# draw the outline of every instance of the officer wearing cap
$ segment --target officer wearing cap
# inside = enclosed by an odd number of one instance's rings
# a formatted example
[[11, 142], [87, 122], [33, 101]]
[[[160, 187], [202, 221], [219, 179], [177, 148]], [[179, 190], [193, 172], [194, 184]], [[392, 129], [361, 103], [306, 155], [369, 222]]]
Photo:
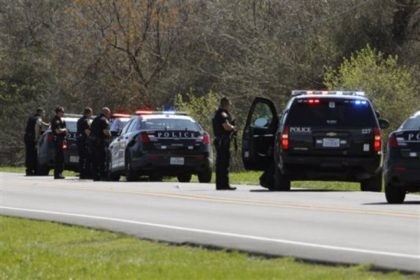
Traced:
[[108, 141], [111, 137], [109, 123], [109, 119], [111, 115], [111, 110], [107, 107], [102, 107], [102, 113], [94, 119], [91, 125], [91, 134], [90, 138], [92, 146], [93, 158], [92, 166], [93, 180], [97, 181], [106, 178], [105, 170], [106, 152]]
[[214, 134], [215, 138], [214, 142], [216, 149], [216, 190], [234, 190], [237, 188], [229, 186], [229, 179], [228, 175], [230, 162], [230, 147], [231, 135], [236, 131], [236, 127], [233, 124], [232, 118], [230, 114], [231, 102], [227, 97], [223, 97], [220, 101], [220, 106], [214, 114], [212, 121]]
[[78, 150], [79, 158], [79, 179], [88, 179], [91, 175], [91, 157], [89, 151], [88, 138], [91, 132], [92, 114], [92, 109], [89, 107], [85, 107], [83, 115], [77, 122], [77, 131], [76, 138]]
[[51, 122], [51, 130], [55, 140], [55, 152], [56, 150], [55, 158], [54, 175], [54, 179], [62, 179], [66, 178], [62, 175], [64, 168], [64, 152], [65, 138], [67, 134], [67, 130], [65, 121], [61, 119], [64, 115], [64, 108], [61, 106], [57, 106], [55, 110], [55, 115]]
[[25, 149], [25, 157], [26, 175], [29, 176], [36, 175], [37, 154], [36, 145], [40, 135], [41, 135], [45, 126], [48, 126], [48, 123], [44, 123], [42, 120], [46, 112], [41, 108], [36, 109], [36, 113], [28, 118], [26, 125], [24, 137]]

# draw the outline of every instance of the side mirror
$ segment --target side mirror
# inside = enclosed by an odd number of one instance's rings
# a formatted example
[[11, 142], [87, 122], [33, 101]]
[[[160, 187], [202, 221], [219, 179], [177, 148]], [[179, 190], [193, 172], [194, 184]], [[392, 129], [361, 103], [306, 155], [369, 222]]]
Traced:
[[255, 120], [254, 125], [257, 127], [264, 127], [268, 124], [268, 120], [264, 118], [259, 118]]
[[385, 129], [389, 128], [390, 124], [388, 120], [383, 119], [379, 119], [379, 124], [381, 129]]

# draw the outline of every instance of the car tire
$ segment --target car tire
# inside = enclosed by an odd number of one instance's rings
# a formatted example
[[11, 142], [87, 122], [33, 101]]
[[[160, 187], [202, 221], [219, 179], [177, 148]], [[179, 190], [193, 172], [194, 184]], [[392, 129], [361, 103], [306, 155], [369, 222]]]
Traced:
[[36, 175], [41, 176], [47, 176], [49, 175], [49, 171], [50, 171], [49, 167], [45, 165], [39, 165], [37, 166]]
[[378, 173], [369, 179], [365, 180], [361, 182], [361, 191], [382, 192], [382, 174], [383, 173], [379, 172]]
[[179, 182], [190, 182], [192, 177], [192, 174], [184, 173], [182, 174], [177, 175], [177, 178]]
[[197, 176], [200, 183], [210, 183], [212, 178], [212, 169], [210, 168], [207, 169], [198, 173]]
[[162, 182], [163, 180], [163, 176], [158, 174], [153, 174], [149, 176], [149, 181], [156, 182]]
[[119, 181], [121, 176], [118, 174], [114, 173], [110, 171], [108, 171], [107, 177], [108, 181], [118, 182]]
[[291, 185], [290, 179], [285, 175], [283, 174], [279, 168], [275, 167], [274, 176], [274, 185], [269, 188], [270, 191], [290, 191]]
[[391, 184], [392, 183], [386, 183], [385, 188], [385, 194], [387, 202], [391, 204], [399, 204], [403, 203], [406, 195], [406, 191], [403, 189]]
[[125, 169], [125, 173], [126, 181], [129, 182], [137, 181], [139, 176], [132, 168], [130, 156], [126, 158]]

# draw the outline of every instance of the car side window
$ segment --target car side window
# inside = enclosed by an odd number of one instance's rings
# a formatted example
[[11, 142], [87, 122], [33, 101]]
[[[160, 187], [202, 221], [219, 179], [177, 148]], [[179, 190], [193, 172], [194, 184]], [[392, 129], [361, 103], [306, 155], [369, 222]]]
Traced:
[[137, 127], [138, 120], [137, 119], [133, 119], [129, 125], [126, 126], [128, 126], [128, 130], [126, 131], [131, 132], [138, 130]]
[[265, 128], [269, 127], [274, 117], [272, 112], [269, 106], [265, 103], [257, 103], [251, 118], [251, 124], [250, 122], [251, 127], [254, 127]]
[[125, 134], [128, 130], [129, 126], [130, 127], [134, 120], [133, 119], [129, 121], [124, 127], [121, 133], [121, 135]]

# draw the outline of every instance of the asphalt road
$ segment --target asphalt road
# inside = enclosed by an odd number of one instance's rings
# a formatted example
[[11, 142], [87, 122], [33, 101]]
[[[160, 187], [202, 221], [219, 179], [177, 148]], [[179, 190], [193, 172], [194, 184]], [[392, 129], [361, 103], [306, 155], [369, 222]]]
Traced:
[[315, 261], [352, 264], [369, 263], [381, 268], [420, 272], [420, 195], [408, 195], [404, 205], [387, 205], [383, 193], [373, 193], [309, 190], [296, 189], [289, 192], [270, 192], [258, 186], [239, 186], [237, 191], [214, 191], [214, 185], [193, 183], [105, 182], [95, 182], [73, 178], [62, 180], [54, 180], [50, 177], [26, 177], [20, 174], [0, 173], [0, 215], [17, 216], [62, 222], [127, 233], [143, 238], [173, 242], [227, 248], [271, 255], [288, 256]]

